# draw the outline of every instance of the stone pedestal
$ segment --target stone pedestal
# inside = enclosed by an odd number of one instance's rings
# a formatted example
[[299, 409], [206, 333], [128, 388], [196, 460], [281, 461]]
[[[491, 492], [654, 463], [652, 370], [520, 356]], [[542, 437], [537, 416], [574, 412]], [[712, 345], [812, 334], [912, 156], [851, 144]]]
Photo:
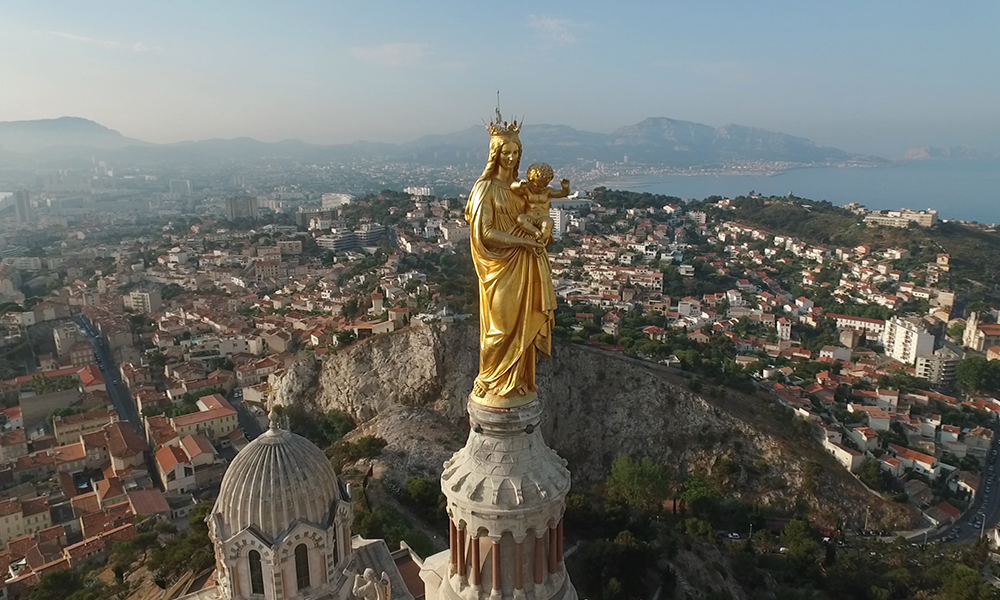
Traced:
[[426, 587], [427, 599], [478, 600], [575, 600], [577, 595], [566, 573], [562, 555], [562, 520], [571, 479], [565, 461], [545, 444], [540, 431], [542, 404], [538, 399], [514, 408], [487, 407], [470, 399], [469, 406], [471, 430], [466, 446], [445, 463], [441, 483], [448, 502], [450, 550], [446, 553], [447, 567], [438, 566], [439, 573], [422, 575], [427, 583], [441, 583], [434, 588]]

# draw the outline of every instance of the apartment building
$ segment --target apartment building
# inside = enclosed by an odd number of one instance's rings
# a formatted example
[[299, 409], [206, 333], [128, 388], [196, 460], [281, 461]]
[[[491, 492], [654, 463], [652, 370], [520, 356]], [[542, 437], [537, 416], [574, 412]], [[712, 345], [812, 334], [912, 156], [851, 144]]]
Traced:
[[228, 435], [238, 428], [237, 412], [220, 393], [200, 398], [197, 403], [198, 412], [171, 418], [171, 425], [180, 438], [192, 435], [204, 435], [212, 444], [225, 446], [229, 444]]
[[919, 318], [913, 317], [894, 317], [886, 323], [882, 336], [882, 340], [887, 355], [907, 365], [915, 365], [918, 356], [928, 356], [934, 354], [934, 337], [931, 333], [927, 332]]
[[9, 540], [26, 535], [29, 535], [52, 526], [52, 522], [47, 499], [43, 497], [37, 497], [26, 500], [16, 498], [0, 501], [0, 547], [5, 547]]
[[162, 304], [162, 298], [159, 290], [151, 290], [143, 291], [135, 290], [124, 296], [123, 301], [125, 308], [137, 312], [146, 314], [159, 312]]

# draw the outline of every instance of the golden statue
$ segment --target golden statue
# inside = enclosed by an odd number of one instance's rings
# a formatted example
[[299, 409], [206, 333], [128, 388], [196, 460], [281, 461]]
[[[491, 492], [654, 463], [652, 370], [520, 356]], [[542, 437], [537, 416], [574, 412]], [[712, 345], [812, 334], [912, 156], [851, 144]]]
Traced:
[[517, 181], [522, 148], [519, 138], [520, 126], [515, 121], [508, 125], [502, 118], [498, 107], [495, 121], [487, 126], [490, 136], [489, 154], [484, 172], [472, 189], [466, 208], [466, 219], [470, 225], [471, 252], [479, 283], [480, 313], [480, 371], [475, 382], [472, 396], [474, 401], [488, 406], [511, 408], [529, 403], [536, 397], [535, 369], [538, 352], [547, 357], [551, 354], [551, 339], [556, 303], [549, 261], [545, 248], [552, 240], [551, 227], [540, 213], [540, 204], [548, 205], [549, 197], [563, 197], [569, 193], [569, 181], [564, 181], [562, 190], [548, 189], [552, 174], [549, 165], [538, 165], [527, 182]]

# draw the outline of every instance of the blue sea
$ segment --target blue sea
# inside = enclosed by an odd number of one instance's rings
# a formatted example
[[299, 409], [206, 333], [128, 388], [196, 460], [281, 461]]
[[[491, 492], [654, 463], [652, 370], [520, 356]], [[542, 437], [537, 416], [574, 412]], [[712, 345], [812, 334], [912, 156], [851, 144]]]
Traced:
[[938, 161], [906, 161], [899, 166], [872, 168], [818, 168], [796, 169], [772, 176], [726, 175], [688, 176], [676, 175], [610, 180], [605, 183], [609, 188], [670, 195], [688, 199], [701, 199], [713, 195], [728, 197], [755, 192], [767, 195], [794, 195], [815, 200], [827, 200], [838, 205], [856, 202], [877, 210], [902, 208], [939, 210], [939, 218], [971, 220], [987, 223], [1000, 223], [1000, 160], [942, 160]]

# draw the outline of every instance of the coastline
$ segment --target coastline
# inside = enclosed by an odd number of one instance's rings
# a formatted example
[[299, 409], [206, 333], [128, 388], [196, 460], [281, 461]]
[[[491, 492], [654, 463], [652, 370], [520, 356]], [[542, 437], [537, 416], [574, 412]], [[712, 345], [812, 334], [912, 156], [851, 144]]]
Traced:
[[[714, 178], [729, 177], [753, 177], [772, 178], [796, 171], [821, 170], [842, 170], [895, 168], [905, 166], [907, 161], [893, 161], [887, 164], [852, 164], [830, 165], [798, 165], [783, 167], [778, 169], [753, 172], [733, 168], [707, 172], [694, 172], [682, 170], [661, 173], [658, 175], [689, 178], [710, 177]], [[587, 183], [593, 187], [609, 187], [613, 185], [619, 185], [642, 186], [659, 183], [669, 183], [669, 180], [659, 181], [645, 181], [637, 178], [652, 177], [657, 176], [652, 174], [647, 176], [639, 175], [628, 177], [615, 177], [604, 179], [598, 179], [593, 183]]]
[[953, 219], [986, 223], [1000, 223], [1000, 161], [950, 161], [910, 160], [877, 166], [873, 165], [783, 165], [781, 169], [754, 172], [743, 169], [731, 169], [708, 171], [673, 170], [646, 174], [626, 173], [616, 177], [609, 173], [579, 180], [578, 189], [592, 189], [599, 186], [635, 192], [660, 194], [688, 200], [701, 200], [710, 196], [734, 197], [754, 192], [766, 195], [782, 196], [790, 194], [816, 201], [828, 201], [839, 206], [854, 202], [861, 204], [872, 210], [891, 210], [903, 208], [938, 210], [942, 219]]

